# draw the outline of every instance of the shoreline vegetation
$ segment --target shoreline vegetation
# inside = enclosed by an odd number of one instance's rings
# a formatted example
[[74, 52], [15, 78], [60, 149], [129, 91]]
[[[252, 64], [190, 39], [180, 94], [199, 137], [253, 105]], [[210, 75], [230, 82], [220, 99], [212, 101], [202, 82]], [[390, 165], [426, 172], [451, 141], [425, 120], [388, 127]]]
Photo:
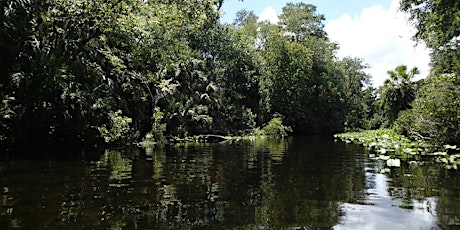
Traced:
[[139, 146], [145, 148], [153, 148], [157, 145], [168, 143], [185, 143], [190, 142], [213, 143], [223, 143], [231, 141], [238, 141], [243, 139], [266, 138], [273, 138], [278, 139], [283, 138], [288, 136], [288, 132], [292, 132], [292, 128], [288, 126], [283, 125], [282, 117], [275, 117], [268, 122], [264, 127], [254, 129], [250, 134], [237, 136], [220, 135], [212, 134], [206, 134], [190, 136], [182, 138], [178, 137], [170, 136], [164, 137], [161, 133], [155, 137], [152, 133], [148, 133], [145, 138], [140, 142], [136, 144]]
[[340, 45], [330, 40], [325, 29], [326, 16], [317, 11], [317, 6], [306, 3], [288, 3], [283, 7], [277, 24], [261, 21], [253, 11], [242, 10], [236, 13], [234, 23], [222, 23], [220, 8], [224, 1], [204, 0], [199, 3], [189, 0], [165, 1], [44, 0], [40, 1], [0, 1], [0, 20], [4, 25], [0, 29], [0, 150], [16, 154], [54, 151], [65, 154], [87, 148], [109, 148], [135, 143], [149, 147], [166, 141], [209, 140], [213, 138], [224, 141], [226, 136], [239, 136], [247, 134], [281, 137], [288, 135], [332, 134], [356, 130], [373, 130], [388, 127], [412, 140], [422, 140], [440, 148], [439, 152], [447, 152], [442, 146], [460, 146], [460, 29], [455, 16], [460, 14], [460, 1], [401, 0], [400, 9], [410, 15], [409, 19], [418, 30], [413, 36], [432, 50], [429, 77], [416, 81], [419, 69], [402, 64], [387, 72], [388, 78], [379, 88], [373, 85], [368, 63], [360, 57], [338, 57]]
[[460, 146], [445, 144], [441, 146], [436, 146], [425, 141], [420, 140], [416, 141], [411, 140], [404, 136], [397, 133], [390, 129], [381, 129], [377, 130], [370, 130], [358, 132], [350, 132], [333, 135], [337, 140], [341, 140], [348, 144], [359, 144], [372, 151], [369, 157], [379, 160], [386, 161], [387, 166], [392, 167], [399, 167], [401, 161], [411, 163], [415, 163], [423, 161], [428, 158], [434, 158], [438, 162], [444, 165], [448, 169], [458, 169], [460, 166]]

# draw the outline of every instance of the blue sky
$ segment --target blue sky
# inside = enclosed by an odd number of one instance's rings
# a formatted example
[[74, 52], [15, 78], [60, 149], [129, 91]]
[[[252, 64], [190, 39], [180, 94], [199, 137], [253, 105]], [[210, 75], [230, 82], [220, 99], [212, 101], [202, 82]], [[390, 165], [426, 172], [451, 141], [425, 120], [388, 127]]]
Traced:
[[337, 19], [344, 14], [348, 14], [352, 16], [360, 14], [365, 7], [370, 7], [375, 5], [379, 5], [386, 9], [390, 8], [391, 0], [320, 0], [301, 1], [271, 0], [244, 0], [243, 2], [236, 0], [225, 0], [221, 10], [225, 13], [222, 20], [227, 23], [231, 23], [235, 17], [236, 12], [242, 9], [245, 9], [254, 11], [256, 15], [260, 15], [267, 7], [271, 6], [275, 10], [277, 14], [280, 14], [283, 6], [290, 2], [294, 3], [303, 2], [317, 6], [317, 12], [326, 16], [326, 21]]
[[[416, 43], [411, 39], [415, 31], [407, 21], [407, 15], [399, 11], [399, 0], [309, 0], [304, 2], [317, 6], [317, 13], [326, 15], [325, 28], [330, 40], [339, 44], [340, 48], [336, 55], [339, 59], [348, 56], [362, 58], [370, 67], [366, 72], [372, 76], [374, 86], [380, 86], [388, 76], [387, 71], [392, 70], [399, 65], [406, 65], [410, 68], [417, 67], [421, 73], [416, 79], [427, 77], [429, 70], [429, 51], [423, 43]], [[282, 11], [282, 7], [289, 2], [302, 2], [300, 1], [270, 0], [263, 1], [249, 0], [240, 1], [236, 0], [226, 0], [221, 9], [223, 13], [222, 22], [231, 23], [235, 17], [236, 12], [242, 9], [252, 10], [261, 19], [277, 23], [277, 17]]]

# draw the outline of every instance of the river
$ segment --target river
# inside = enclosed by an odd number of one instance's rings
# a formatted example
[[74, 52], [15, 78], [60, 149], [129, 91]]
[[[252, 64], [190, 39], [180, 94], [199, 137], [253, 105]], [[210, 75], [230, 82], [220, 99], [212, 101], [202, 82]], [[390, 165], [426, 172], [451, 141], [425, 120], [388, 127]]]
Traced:
[[64, 153], [60, 156], [52, 155], [0, 156], [0, 229], [27, 229], [370, 229], [456, 229], [460, 227], [460, 175], [458, 171], [448, 170], [428, 159], [423, 162], [402, 163], [399, 168], [387, 168], [385, 163], [372, 159], [372, 153], [360, 146], [336, 141], [331, 137], [311, 136], [301, 136], [278, 140], [247, 140], [221, 144], [181, 144], [154, 150], [150, 157], [138, 149], [107, 150], [101, 153], [85, 153], [70, 157]]

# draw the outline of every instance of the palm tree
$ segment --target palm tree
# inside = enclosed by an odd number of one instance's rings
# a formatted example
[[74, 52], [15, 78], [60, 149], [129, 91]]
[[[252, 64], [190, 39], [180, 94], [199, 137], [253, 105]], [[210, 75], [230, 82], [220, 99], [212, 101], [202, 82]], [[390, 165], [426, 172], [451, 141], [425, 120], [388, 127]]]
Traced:
[[382, 106], [390, 125], [397, 119], [399, 112], [403, 110], [410, 109], [412, 101], [415, 99], [415, 95], [416, 91], [414, 82], [412, 81], [416, 74], [419, 74], [419, 70], [415, 67], [409, 70], [406, 65], [400, 65], [395, 68], [395, 70], [391, 70], [387, 72], [390, 78], [385, 81], [382, 90], [382, 96], [381, 98], [383, 103]]
[[407, 66], [405, 65], [400, 65], [395, 68], [395, 70], [390, 70], [386, 73], [391, 77], [385, 81], [385, 84], [390, 84], [388, 83], [392, 82], [397, 85], [402, 84], [412, 84], [412, 79], [416, 76], [414, 75], [419, 74], [419, 71], [417, 67], [413, 67], [410, 71], [407, 71]]

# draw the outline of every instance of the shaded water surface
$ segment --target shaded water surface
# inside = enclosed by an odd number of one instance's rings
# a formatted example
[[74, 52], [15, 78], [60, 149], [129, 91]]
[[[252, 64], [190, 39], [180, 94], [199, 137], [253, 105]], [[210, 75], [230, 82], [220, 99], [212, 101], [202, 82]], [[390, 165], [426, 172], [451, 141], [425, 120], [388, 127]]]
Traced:
[[369, 159], [370, 153], [359, 146], [336, 143], [329, 137], [308, 136], [304, 137], [292, 137], [286, 140], [269, 140], [241, 141], [233, 143], [198, 145], [189, 144], [154, 150], [151, 157], [138, 150], [110, 150], [100, 154], [84, 155], [72, 159], [51, 157], [25, 157], [3, 156], [0, 163], [0, 228], [49, 229], [457, 229], [460, 225], [460, 177], [458, 172], [446, 170], [430, 162], [405, 164], [398, 168], [385, 169], [385, 164]]

